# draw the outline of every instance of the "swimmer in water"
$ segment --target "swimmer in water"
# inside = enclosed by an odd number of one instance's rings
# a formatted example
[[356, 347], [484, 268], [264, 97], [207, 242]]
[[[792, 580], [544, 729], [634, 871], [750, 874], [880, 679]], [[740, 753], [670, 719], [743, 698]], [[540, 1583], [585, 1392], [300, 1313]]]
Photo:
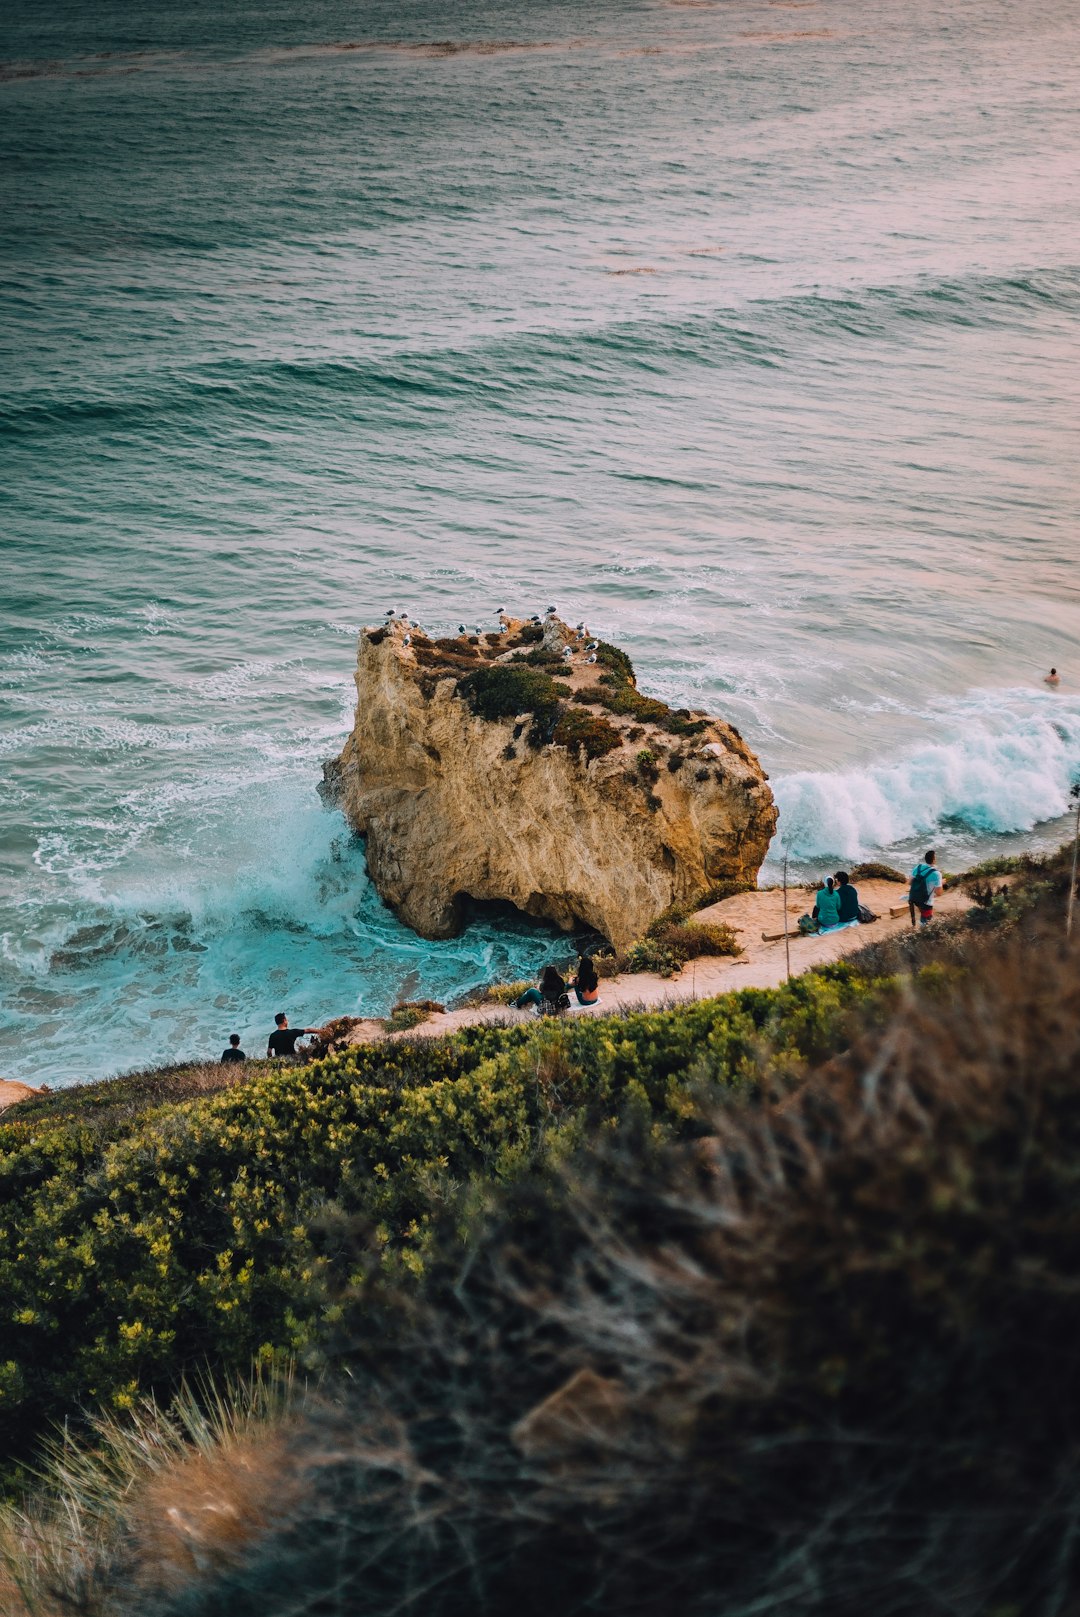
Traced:
[[1048, 675], [1044, 677], [1044, 681], [1048, 686], [1055, 687], [1059, 686], [1060, 682], [1060, 677], [1056, 669], [1052, 667]]

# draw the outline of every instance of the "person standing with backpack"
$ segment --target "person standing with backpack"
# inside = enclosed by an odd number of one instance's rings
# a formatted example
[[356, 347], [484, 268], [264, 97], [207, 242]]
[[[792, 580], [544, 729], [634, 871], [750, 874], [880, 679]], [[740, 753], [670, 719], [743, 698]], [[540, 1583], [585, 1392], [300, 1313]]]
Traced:
[[912, 927], [916, 926], [915, 909], [920, 911], [920, 926], [926, 926], [933, 918], [934, 892], [944, 890], [943, 878], [936, 864], [935, 849], [927, 850], [924, 861], [916, 864], [912, 871], [908, 901]]

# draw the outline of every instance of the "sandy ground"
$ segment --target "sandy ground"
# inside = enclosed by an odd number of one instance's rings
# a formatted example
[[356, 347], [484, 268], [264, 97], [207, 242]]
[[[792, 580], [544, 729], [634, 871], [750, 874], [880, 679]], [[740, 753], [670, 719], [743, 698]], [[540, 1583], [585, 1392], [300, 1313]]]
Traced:
[[[779, 986], [786, 978], [785, 941], [763, 942], [762, 934], [781, 934], [784, 924], [782, 890], [742, 893], [700, 911], [697, 919], [725, 922], [732, 927], [744, 952], [740, 957], [703, 958], [688, 964], [679, 976], [665, 979], [653, 974], [627, 974], [602, 981], [599, 1004], [586, 1008], [573, 1005], [571, 1014], [588, 1015], [700, 999], [747, 987], [768, 988]], [[791, 975], [798, 975], [812, 967], [840, 959], [869, 943], [911, 928], [906, 904], [907, 886], [883, 881], [859, 882], [860, 901], [880, 917], [876, 922], [827, 934], [804, 937], [797, 932], [798, 917], [813, 907], [813, 895], [803, 890], [788, 891]], [[535, 1013], [515, 1011], [504, 1005], [466, 1007], [432, 1015], [409, 1034], [387, 1035], [379, 1021], [365, 1021], [356, 1026], [354, 1042], [360, 1045], [385, 1038], [444, 1034], [464, 1026], [531, 1019]], [[935, 916], [955, 915], [968, 909], [972, 901], [961, 888], [951, 888], [938, 897]], [[904, 904], [903, 915], [891, 919], [889, 909]]]

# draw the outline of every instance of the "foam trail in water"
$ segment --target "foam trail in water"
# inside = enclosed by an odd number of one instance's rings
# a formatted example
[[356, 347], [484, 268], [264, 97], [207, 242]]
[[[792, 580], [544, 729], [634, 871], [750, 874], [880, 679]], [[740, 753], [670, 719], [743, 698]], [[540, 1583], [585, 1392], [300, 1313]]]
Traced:
[[857, 770], [797, 772], [776, 782], [775, 792], [780, 811], [779, 845], [798, 860], [834, 855], [851, 861], [954, 824], [983, 834], [1025, 832], [1066, 812], [1070, 785], [1080, 772], [1080, 699], [1012, 689], [976, 692], [963, 702], [942, 706], [926, 713], [926, 740], [893, 759]]

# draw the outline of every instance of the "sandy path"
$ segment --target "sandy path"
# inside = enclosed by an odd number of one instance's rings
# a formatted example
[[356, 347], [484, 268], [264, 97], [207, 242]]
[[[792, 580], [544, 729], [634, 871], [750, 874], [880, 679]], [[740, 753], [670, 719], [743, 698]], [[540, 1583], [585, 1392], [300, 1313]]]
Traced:
[[[730, 898], [699, 912], [699, 918], [726, 922], [736, 933], [744, 951], [741, 957], [704, 958], [688, 964], [679, 976], [665, 979], [653, 974], [628, 974], [603, 981], [598, 1006], [586, 1008], [572, 1007], [572, 1014], [589, 1015], [700, 999], [747, 987], [768, 988], [779, 986], [786, 977], [784, 941], [763, 942], [762, 933], [776, 934], [783, 929], [783, 894], [779, 891], [753, 891]], [[789, 893], [790, 958], [792, 976], [855, 952], [865, 944], [906, 930], [910, 924], [906, 908], [901, 916], [890, 919], [889, 908], [905, 903], [907, 887], [879, 880], [859, 883], [860, 900], [881, 917], [877, 922], [821, 936], [802, 937], [795, 929], [799, 915], [812, 906], [812, 895], [800, 889]], [[505, 1005], [475, 1006], [434, 1014], [410, 1032], [388, 1034], [379, 1020], [357, 1022], [352, 1042], [358, 1045], [411, 1036], [437, 1036], [466, 1026], [534, 1020], [534, 1012], [519, 1012]], [[962, 889], [954, 887], [940, 896], [934, 911], [943, 917], [964, 912], [972, 902]], [[39, 1091], [19, 1082], [0, 1079], [0, 1112]], [[560, 960], [560, 945], [553, 946], [553, 960]]]
[[[700, 999], [747, 987], [768, 988], [779, 986], [786, 976], [784, 941], [762, 942], [762, 933], [775, 934], [783, 930], [783, 893], [779, 890], [742, 893], [699, 912], [699, 919], [725, 922], [733, 928], [745, 953], [739, 957], [703, 958], [688, 964], [679, 976], [665, 979], [653, 974], [627, 974], [602, 981], [599, 1005], [588, 1008], [573, 1007], [573, 1014], [586, 1015]], [[798, 917], [812, 907], [813, 896], [802, 889], [788, 892], [791, 974], [798, 975], [814, 966], [844, 958], [867, 944], [911, 928], [907, 908], [900, 917], [890, 918], [888, 909], [906, 903], [907, 886], [883, 881], [863, 881], [858, 886], [860, 900], [880, 917], [876, 922], [829, 934], [805, 937], [796, 932]], [[363, 1044], [387, 1038], [448, 1033], [464, 1026], [532, 1019], [533, 1012], [518, 1012], [504, 1005], [468, 1007], [432, 1015], [410, 1033], [388, 1035], [378, 1020], [358, 1023], [353, 1043]], [[934, 909], [937, 917], [963, 913], [972, 903], [962, 888], [951, 888], [940, 895]], [[552, 951], [558, 960], [558, 944]]]

